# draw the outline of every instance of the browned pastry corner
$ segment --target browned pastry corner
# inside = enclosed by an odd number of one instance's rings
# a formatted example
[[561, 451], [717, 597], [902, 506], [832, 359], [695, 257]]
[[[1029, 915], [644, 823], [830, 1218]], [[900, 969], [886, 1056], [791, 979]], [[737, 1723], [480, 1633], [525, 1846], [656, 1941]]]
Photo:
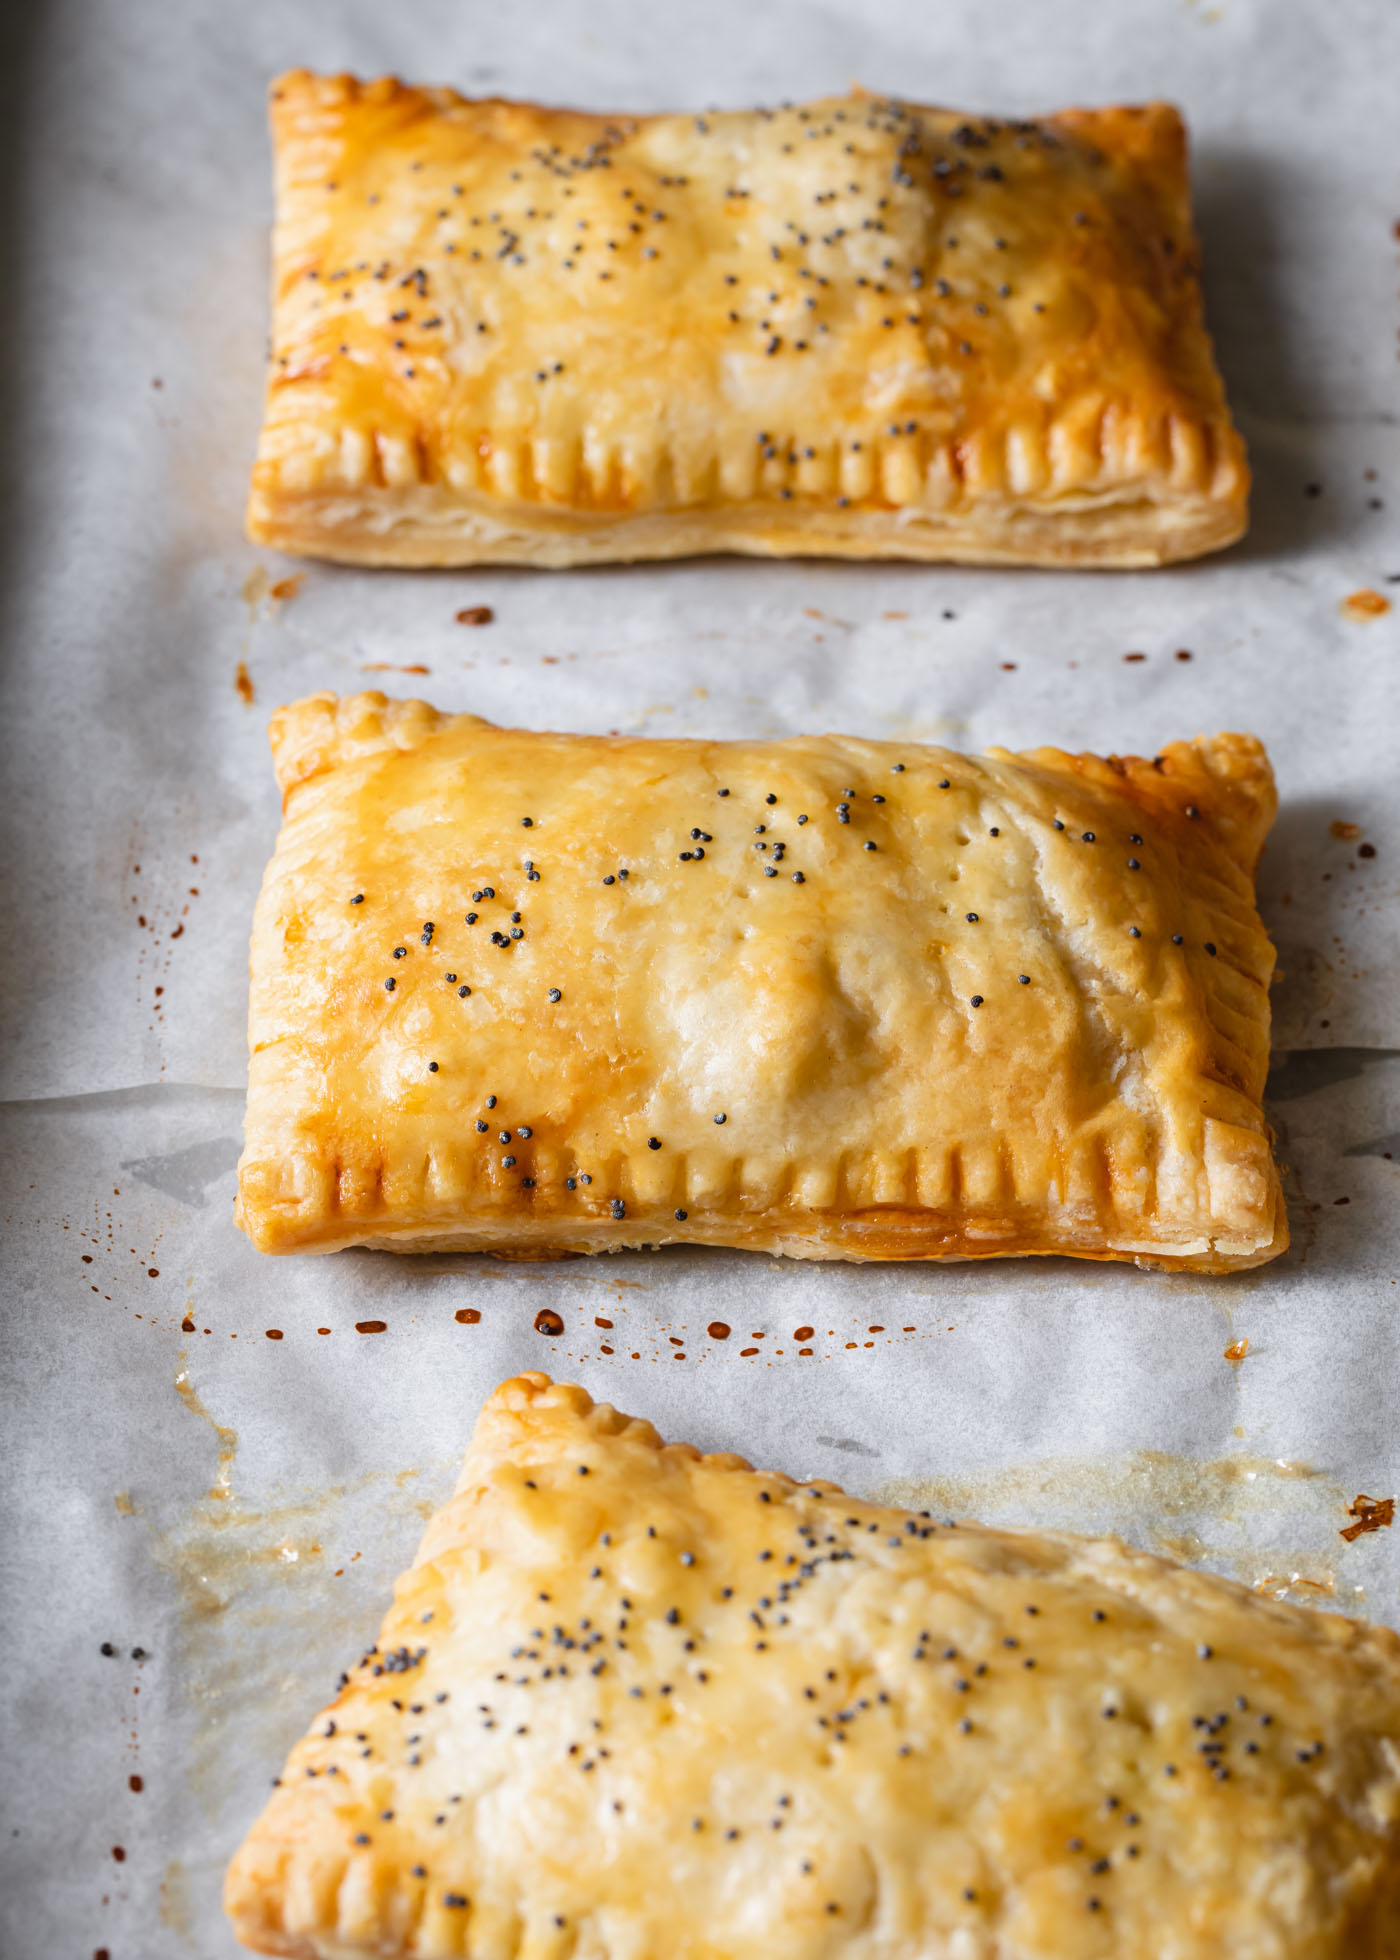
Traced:
[[1244, 734], [1171, 743], [1150, 760], [991, 750], [983, 756], [834, 736], [730, 744], [519, 732], [371, 694], [310, 697], [274, 717], [272, 738], [286, 816], [253, 923], [249, 1101], [237, 1217], [259, 1247], [276, 1252], [357, 1246], [551, 1255], [683, 1240], [822, 1259], [968, 1258], [1050, 1252], [1212, 1272], [1260, 1264], [1287, 1245], [1285, 1212], [1260, 1100], [1267, 1068], [1272, 950], [1255, 911], [1253, 871], [1276, 801], [1262, 746]]
[[599, 116], [296, 70], [272, 85], [276, 175], [272, 358], [247, 523], [254, 541], [310, 556], [396, 566], [507, 563], [553, 566], [722, 552], [1092, 566], [1150, 566], [1214, 551], [1243, 535], [1249, 475], [1204, 328], [1181, 117], [1167, 104], [1071, 111], [1026, 122], [978, 118], [874, 96], [719, 115]]
[[1391, 1960], [1400, 1945], [1400, 1639], [1384, 1629], [1284, 1604], [1109, 1540], [946, 1524], [676, 1445], [573, 1388], [534, 1373], [504, 1384], [485, 1406], [454, 1496], [436, 1515], [373, 1645], [299, 1744], [227, 1876], [225, 1901], [243, 1943], [296, 1960], [510, 1960], [524, 1955], [654, 1960]]

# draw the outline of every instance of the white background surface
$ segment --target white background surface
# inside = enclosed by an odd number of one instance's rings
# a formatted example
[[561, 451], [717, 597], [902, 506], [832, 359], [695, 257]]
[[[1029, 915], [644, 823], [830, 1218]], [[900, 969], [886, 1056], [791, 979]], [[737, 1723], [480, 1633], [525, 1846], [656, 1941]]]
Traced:
[[[1397, 1169], [1400, 1061], [1397, 621], [1346, 619], [1343, 597], [1400, 573], [1395, 122], [1400, 14], [1390, 1], [866, 0], [477, 5], [359, 0], [49, 0], [6, 65], [6, 305], [3, 740], [9, 895], [0, 942], [7, 1042], [0, 1163], [6, 1240], [3, 1601], [8, 1742], [0, 1862], [2, 1960], [168, 1960], [233, 1952], [216, 1903], [221, 1870], [294, 1737], [365, 1641], [491, 1385], [524, 1366], [546, 1366], [700, 1444], [1000, 1521], [1111, 1529], [1293, 1597], [1400, 1621], [1400, 1531], [1340, 1540], [1352, 1496], [1400, 1494]], [[1271, 1103], [1290, 1189], [1294, 1250], [1264, 1271], [1211, 1281], [1057, 1262], [847, 1270], [691, 1251], [519, 1269], [467, 1258], [260, 1260], [230, 1224], [242, 1100], [247, 921], [279, 815], [262, 730], [269, 709], [312, 688], [378, 686], [525, 725], [730, 735], [820, 730], [1134, 751], [1216, 727], [1257, 729], [1274, 753], [1284, 804], [1263, 872], [1264, 912], [1282, 952]], [[1102, 576], [732, 563], [566, 574], [371, 574], [281, 562], [242, 543], [240, 510], [260, 409], [269, 188], [262, 96], [269, 74], [295, 62], [614, 109], [744, 104], [865, 85], [971, 109], [1014, 112], [1166, 94], [1191, 120], [1211, 324], [1258, 478], [1252, 539], [1220, 560], [1167, 573]], [[1334, 819], [1358, 824], [1375, 857], [1330, 834]], [[546, 1304], [567, 1323], [553, 1342], [531, 1325]], [[300, 592], [279, 604], [267, 585], [302, 568]], [[454, 623], [466, 604], [494, 607], [490, 628]], [[811, 1361], [794, 1357], [797, 1324], [818, 1329]], [[243, 660], [258, 696], [250, 710], [233, 686]]]

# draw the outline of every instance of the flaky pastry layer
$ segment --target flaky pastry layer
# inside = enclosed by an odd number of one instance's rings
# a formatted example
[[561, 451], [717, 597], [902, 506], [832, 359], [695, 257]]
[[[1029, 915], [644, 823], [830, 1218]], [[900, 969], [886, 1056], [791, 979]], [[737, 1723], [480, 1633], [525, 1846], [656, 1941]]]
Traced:
[[775, 111], [612, 118], [296, 70], [275, 81], [271, 107], [277, 185], [271, 366], [248, 520], [253, 539], [290, 551], [375, 565], [570, 564], [724, 551], [1104, 566], [1149, 566], [1218, 549], [1244, 532], [1249, 475], [1203, 324], [1182, 122], [1168, 105], [1084, 110], [1011, 123], [861, 95]]
[[461, 1249], [541, 1256], [681, 1241], [853, 1260], [1055, 1253], [1215, 1271], [1261, 1263], [1288, 1243], [1284, 1207], [1260, 1100], [1267, 1064], [1272, 949], [1255, 912], [1252, 872], [1276, 802], [1263, 748], [1247, 735], [1174, 743], [1152, 760], [993, 750], [982, 756], [833, 736], [738, 744], [535, 734], [372, 694], [312, 697], [276, 715], [271, 732], [286, 816], [253, 922], [249, 1101], [237, 1218], [262, 1250]]
[[238, 1937], [257, 1951], [305, 1960], [502, 1960], [587, 1954], [598, 1960], [1358, 1960], [1391, 1960], [1400, 1939], [1400, 1639], [1387, 1630], [1289, 1606], [1108, 1540], [942, 1523], [674, 1444], [574, 1388], [533, 1373], [503, 1384], [484, 1408], [454, 1496], [436, 1515], [373, 1645], [290, 1756], [277, 1789], [229, 1869], [224, 1896]]

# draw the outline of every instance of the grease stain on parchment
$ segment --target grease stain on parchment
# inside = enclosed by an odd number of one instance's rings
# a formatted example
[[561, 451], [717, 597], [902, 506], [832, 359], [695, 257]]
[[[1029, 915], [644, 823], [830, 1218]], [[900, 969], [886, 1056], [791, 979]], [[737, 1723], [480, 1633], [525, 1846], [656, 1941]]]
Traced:
[[361, 1473], [348, 1481], [270, 1494], [266, 1501], [251, 1502], [235, 1491], [238, 1433], [209, 1410], [192, 1381], [182, 1352], [173, 1386], [187, 1409], [210, 1427], [217, 1450], [213, 1481], [190, 1508], [162, 1522], [144, 1512], [153, 1562], [172, 1584], [176, 1608], [172, 1680], [179, 1714], [187, 1788], [211, 1819], [223, 1817], [230, 1793], [229, 1762], [277, 1766], [339, 1674], [373, 1640], [397, 1574], [411, 1562], [424, 1521], [450, 1492], [457, 1461]]
[[193, 1933], [193, 1917], [188, 1876], [184, 1867], [179, 1860], [169, 1860], [159, 1888], [159, 1916], [162, 1924], [183, 1938], [190, 1939]]
[[1334, 1478], [1305, 1461], [1237, 1452], [1208, 1461], [1161, 1451], [1142, 1450], [1119, 1456], [1049, 1458], [975, 1475], [890, 1481], [870, 1493], [874, 1500], [953, 1519], [970, 1518], [1014, 1528], [1112, 1532], [1145, 1549], [1220, 1572], [1271, 1596], [1359, 1612], [1365, 1591], [1340, 1579], [1341, 1548], [1334, 1546], [1337, 1512], [1346, 1508], [1347, 1496]]
[[174, 1385], [186, 1408], [209, 1424], [218, 1442], [217, 1468], [214, 1482], [206, 1495], [208, 1500], [227, 1501], [232, 1498], [232, 1470], [238, 1444], [237, 1430], [219, 1424], [210, 1413], [194, 1388], [185, 1365], [187, 1350], [181, 1350]]
[[304, 583], [305, 573], [294, 574], [274, 579], [266, 566], [257, 563], [248, 574], [241, 585], [241, 597], [247, 609], [249, 625], [255, 622], [261, 610], [274, 619], [282, 606], [297, 597]]

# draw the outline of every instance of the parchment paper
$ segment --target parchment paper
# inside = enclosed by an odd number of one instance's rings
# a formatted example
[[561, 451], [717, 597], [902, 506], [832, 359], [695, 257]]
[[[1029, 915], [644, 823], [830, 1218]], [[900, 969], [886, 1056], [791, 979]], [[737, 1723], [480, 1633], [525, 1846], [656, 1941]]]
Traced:
[[[3, 1960], [228, 1958], [218, 1877], [294, 1737], [367, 1638], [493, 1384], [542, 1365], [699, 1444], [994, 1521], [1113, 1530], [1298, 1600], [1400, 1621], [1400, 1531], [1341, 1539], [1354, 1495], [1400, 1495], [1397, 1171], [1400, 1072], [1396, 620], [1342, 611], [1360, 586], [1399, 600], [1394, 87], [1400, 18], [1388, 0], [1058, 0], [827, 0], [375, 5], [368, 0], [56, 0], [29, 13], [5, 76], [8, 353], [4, 456], [6, 929], [0, 937], [8, 1043], [1, 1147], [7, 1233], [3, 1597], [7, 1760], [0, 1859]], [[523, 1268], [464, 1258], [261, 1260], [230, 1224], [240, 1125], [248, 916], [279, 817], [262, 728], [272, 706], [314, 688], [374, 685], [526, 725], [734, 735], [818, 730], [1139, 751], [1204, 729], [1255, 728], [1271, 745], [1284, 798], [1262, 885], [1282, 964], [1271, 1106], [1287, 1168], [1295, 1247], [1263, 1272], [1207, 1281], [1056, 1261], [857, 1269], [688, 1251]], [[1258, 478], [1252, 539], [1223, 558], [1165, 574], [1086, 576], [739, 562], [570, 574], [367, 574], [279, 561], [241, 542], [240, 510], [260, 407], [269, 200], [262, 91], [273, 70], [299, 62], [613, 109], [739, 103], [866, 85], [1006, 113], [1167, 94], [1190, 116], [1211, 320]], [[533, 1330], [542, 1306], [564, 1317], [559, 1339]], [[456, 624], [465, 605], [493, 607], [489, 627]]]

